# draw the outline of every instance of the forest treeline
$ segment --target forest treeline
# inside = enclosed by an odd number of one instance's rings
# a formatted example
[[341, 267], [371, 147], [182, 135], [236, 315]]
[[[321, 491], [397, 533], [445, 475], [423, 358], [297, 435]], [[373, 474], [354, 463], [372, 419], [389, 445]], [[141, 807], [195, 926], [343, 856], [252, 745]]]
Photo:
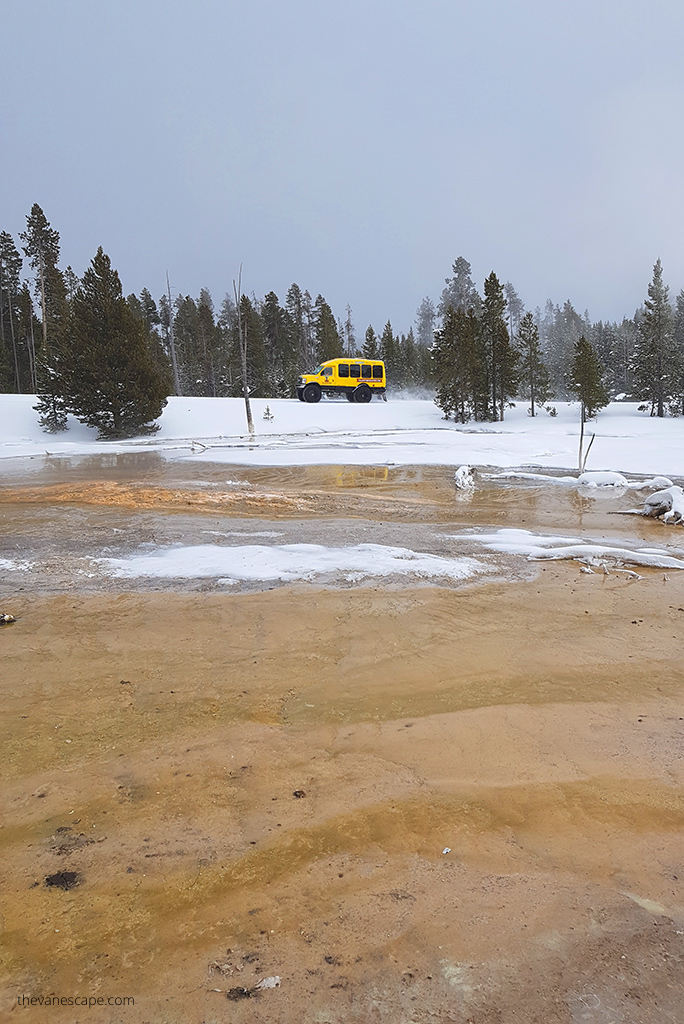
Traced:
[[684, 290], [671, 303], [658, 260], [643, 305], [622, 322], [593, 322], [568, 301], [561, 306], [548, 301], [543, 309], [527, 310], [513, 285], [490, 274], [480, 294], [472, 280], [470, 263], [463, 257], [456, 259], [437, 303], [427, 296], [418, 308], [414, 325], [405, 333], [396, 333], [390, 321], [357, 332], [349, 305], [339, 318], [325, 299], [293, 283], [282, 300], [273, 290], [263, 297], [240, 295], [226, 295], [217, 306], [206, 288], [198, 296], [162, 294], [155, 298], [149, 289], [125, 296], [117, 273], [101, 248], [80, 278], [69, 265], [61, 270], [60, 237], [36, 203], [16, 241], [8, 231], [0, 231], [0, 391], [38, 394], [41, 420], [47, 430], [61, 430], [70, 412], [99, 429], [102, 436], [122, 436], [154, 421], [169, 394], [216, 397], [242, 395], [239, 322], [246, 337], [248, 387], [252, 397], [294, 397], [297, 374], [329, 358], [359, 355], [386, 361], [389, 392], [410, 389], [433, 393], [446, 416], [462, 421], [502, 419], [508, 404], [517, 397], [530, 401], [532, 411], [553, 399], [564, 400], [577, 395], [577, 359], [580, 342], [591, 351], [600, 385], [608, 397], [623, 395], [639, 399], [652, 414], [679, 413], [684, 407]]

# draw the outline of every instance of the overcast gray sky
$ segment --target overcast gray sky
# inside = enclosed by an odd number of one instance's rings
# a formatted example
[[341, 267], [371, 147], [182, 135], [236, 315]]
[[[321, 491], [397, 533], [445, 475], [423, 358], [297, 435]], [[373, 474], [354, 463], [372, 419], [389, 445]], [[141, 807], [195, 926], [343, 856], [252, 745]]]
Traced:
[[455, 257], [469, 258], [477, 287], [492, 270], [515, 285], [527, 307], [568, 298], [595, 319], [622, 319], [642, 301], [658, 255], [673, 296], [684, 286], [684, 2], [678, 0], [272, 0], [5, 0], [0, 4], [2, 185], [0, 228], [17, 236], [34, 201], [61, 235], [63, 263], [81, 274], [100, 244], [111, 257], [127, 293], [147, 286], [158, 299], [168, 270], [175, 291], [196, 296], [206, 285], [218, 306], [242, 262], [244, 290], [260, 296], [273, 288], [283, 301], [291, 282], [325, 296], [339, 317], [350, 303], [358, 334], [390, 318], [396, 330], [407, 330], [424, 295], [437, 300]]

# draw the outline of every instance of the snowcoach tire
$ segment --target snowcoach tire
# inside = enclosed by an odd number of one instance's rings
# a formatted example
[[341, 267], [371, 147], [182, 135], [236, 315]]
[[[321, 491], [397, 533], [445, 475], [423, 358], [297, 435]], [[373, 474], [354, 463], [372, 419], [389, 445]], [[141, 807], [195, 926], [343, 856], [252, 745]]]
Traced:
[[361, 386], [354, 390], [354, 401], [361, 404], [366, 404], [370, 402], [372, 398], [372, 393], [369, 387], [365, 386]]
[[306, 402], [311, 404], [320, 402], [322, 393], [320, 388], [317, 384], [313, 383], [305, 386], [303, 390], [303, 400]]

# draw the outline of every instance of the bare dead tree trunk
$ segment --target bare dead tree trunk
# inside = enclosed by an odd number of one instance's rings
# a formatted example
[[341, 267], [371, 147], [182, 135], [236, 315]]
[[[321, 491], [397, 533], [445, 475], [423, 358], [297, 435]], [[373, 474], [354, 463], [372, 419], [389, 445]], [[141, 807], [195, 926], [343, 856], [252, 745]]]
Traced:
[[595, 432], [592, 436], [585, 453], [583, 455], [584, 430], [586, 411], [584, 402], [581, 402], [581, 422], [579, 444], [579, 451], [578, 464], [579, 472], [582, 473], [585, 471], [586, 464], [590, 450], [595, 439]]
[[241, 279], [242, 265], [240, 265], [238, 280], [238, 285], [233, 279], [233, 287], [236, 305], [238, 322], [238, 331], [241, 359], [243, 392], [244, 398], [248, 430], [250, 434], [254, 434], [254, 428], [249, 397], [249, 391], [247, 379], [247, 338], [246, 323], [243, 328], [241, 309]]
[[33, 388], [33, 392], [37, 393], [38, 386], [37, 379], [36, 357], [33, 318], [32, 307], [30, 310], [30, 340], [29, 349], [31, 356], [31, 372]]
[[47, 360], [49, 355], [48, 344], [45, 285], [45, 277], [43, 257], [41, 252], [39, 260], [39, 275], [41, 298], [42, 329], [44, 352], [45, 359]]
[[8, 309], [11, 331], [11, 336], [15, 373], [15, 381], [17, 389], [17, 393], [21, 393], [21, 386], [19, 372], [18, 358], [12, 318], [12, 296], [9, 288], [3, 289], [3, 284], [2, 265], [0, 265], [0, 335], [4, 344], [5, 340], [3, 306], [3, 290], [7, 293], [8, 305]]
[[15, 370], [17, 378], [17, 387], [18, 393], [21, 393], [21, 386], [19, 376], [19, 369], [18, 365], [16, 341], [15, 336], [11, 294], [8, 290], [10, 330], [15, 364]]
[[167, 282], [168, 308], [169, 314], [169, 345], [171, 357], [174, 380], [174, 388], [177, 395], [182, 397], [182, 392], [178, 368], [175, 346], [175, 342], [173, 328], [173, 311], [171, 303], [171, 294], [168, 270], [166, 274]]

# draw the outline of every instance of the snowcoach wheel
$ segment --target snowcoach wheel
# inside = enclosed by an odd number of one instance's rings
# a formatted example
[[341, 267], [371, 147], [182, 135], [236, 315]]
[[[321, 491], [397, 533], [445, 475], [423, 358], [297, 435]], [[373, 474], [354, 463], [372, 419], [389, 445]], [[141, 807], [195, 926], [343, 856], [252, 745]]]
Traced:
[[303, 400], [308, 403], [318, 403], [321, 399], [321, 388], [316, 384], [312, 383], [305, 386], [303, 390]]
[[351, 403], [355, 402], [354, 392], [349, 390], [346, 393], [346, 395], [347, 401]]
[[297, 397], [299, 401], [304, 402], [304, 399], [303, 394], [301, 390], [297, 390]]
[[372, 398], [372, 392], [368, 386], [363, 385], [354, 390], [354, 399], [357, 403], [366, 404], [370, 402]]

